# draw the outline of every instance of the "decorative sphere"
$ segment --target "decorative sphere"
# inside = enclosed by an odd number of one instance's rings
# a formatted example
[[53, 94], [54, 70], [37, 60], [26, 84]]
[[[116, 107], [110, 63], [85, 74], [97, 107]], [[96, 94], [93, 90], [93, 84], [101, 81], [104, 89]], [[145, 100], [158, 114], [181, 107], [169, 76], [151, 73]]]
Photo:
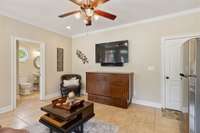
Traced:
[[69, 99], [73, 99], [75, 96], [74, 92], [72, 90], [70, 93], [69, 91], [68, 97]]

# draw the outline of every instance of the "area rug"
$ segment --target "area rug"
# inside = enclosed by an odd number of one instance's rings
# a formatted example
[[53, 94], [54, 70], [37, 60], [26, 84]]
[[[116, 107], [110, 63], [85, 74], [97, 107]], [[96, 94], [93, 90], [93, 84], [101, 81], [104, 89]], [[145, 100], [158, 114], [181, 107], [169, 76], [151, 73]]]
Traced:
[[[93, 119], [84, 124], [84, 133], [117, 133], [118, 131], [118, 127], [112, 124], [106, 123], [105, 122]], [[42, 124], [38, 122], [26, 128], [30, 133], [49, 133], [49, 129]]]

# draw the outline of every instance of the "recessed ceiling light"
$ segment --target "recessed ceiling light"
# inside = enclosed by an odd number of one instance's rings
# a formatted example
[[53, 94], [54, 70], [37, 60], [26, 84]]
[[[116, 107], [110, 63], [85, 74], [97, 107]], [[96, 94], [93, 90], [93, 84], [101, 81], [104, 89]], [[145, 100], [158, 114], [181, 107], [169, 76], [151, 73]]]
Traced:
[[95, 20], [98, 20], [99, 18], [99, 16], [95, 14], [94, 17]]
[[74, 15], [76, 19], [80, 19], [81, 15], [79, 11], [78, 13], [77, 13]]
[[71, 28], [71, 26], [66, 26], [66, 29], [70, 30]]
[[88, 20], [84, 19], [83, 21], [86, 25], [88, 22]]

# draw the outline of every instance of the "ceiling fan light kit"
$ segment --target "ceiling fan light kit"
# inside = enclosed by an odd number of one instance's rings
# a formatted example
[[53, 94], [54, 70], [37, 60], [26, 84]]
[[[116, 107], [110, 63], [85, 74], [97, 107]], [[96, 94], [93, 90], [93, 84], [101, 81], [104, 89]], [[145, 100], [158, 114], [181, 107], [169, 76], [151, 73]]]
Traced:
[[80, 19], [81, 17], [81, 13], [79, 12], [75, 14], [74, 15], [76, 19]]
[[94, 20], [98, 20], [99, 19], [99, 15], [94, 14], [96, 15], [94, 15]]
[[80, 10], [73, 11], [68, 13], [65, 13], [59, 16], [61, 18], [66, 17], [72, 15], [76, 16], [75, 17], [75, 18], [80, 19], [82, 17], [84, 22], [86, 25], [87, 26], [91, 26], [92, 24], [92, 20], [95, 19], [93, 20], [98, 20], [100, 16], [111, 20], [115, 20], [116, 19], [116, 15], [111, 14], [107, 12], [100, 10], [97, 9], [97, 6], [101, 4], [103, 4], [111, 0], [69, 0], [72, 2], [79, 6], [80, 6]]

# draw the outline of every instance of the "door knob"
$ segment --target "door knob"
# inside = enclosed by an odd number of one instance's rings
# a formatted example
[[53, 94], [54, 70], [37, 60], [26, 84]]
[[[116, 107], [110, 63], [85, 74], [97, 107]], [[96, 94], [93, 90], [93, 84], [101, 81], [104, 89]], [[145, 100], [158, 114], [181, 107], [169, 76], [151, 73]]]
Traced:
[[168, 76], [166, 76], [166, 79], [170, 79], [170, 77]]
[[182, 73], [178, 74], [182, 77], [186, 77], [188, 76]]

